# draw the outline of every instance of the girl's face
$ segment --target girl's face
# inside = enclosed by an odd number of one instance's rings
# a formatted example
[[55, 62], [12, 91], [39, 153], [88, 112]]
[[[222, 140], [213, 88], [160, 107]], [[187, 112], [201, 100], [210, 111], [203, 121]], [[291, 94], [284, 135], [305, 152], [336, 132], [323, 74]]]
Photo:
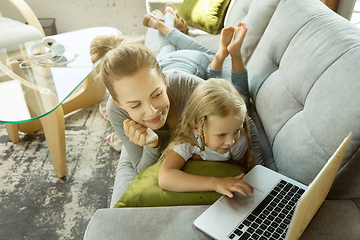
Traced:
[[[239, 140], [240, 136], [240, 131], [243, 125], [243, 120], [240, 119], [238, 115], [229, 115], [225, 117], [211, 116], [210, 115], [207, 119], [204, 125], [203, 131], [205, 140], [205, 145], [212, 150], [220, 154], [223, 154], [229, 151], [232, 146]], [[196, 135], [200, 136], [200, 129], [196, 127], [195, 132]]]
[[133, 120], [151, 129], [160, 129], [166, 122], [170, 106], [169, 98], [166, 91], [167, 87], [167, 83], [164, 82], [155, 69], [143, 69], [134, 75], [129, 77], [125, 77], [118, 81], [114, 81], [114, 87], [119, 101], [118, 106], [127, 111]]

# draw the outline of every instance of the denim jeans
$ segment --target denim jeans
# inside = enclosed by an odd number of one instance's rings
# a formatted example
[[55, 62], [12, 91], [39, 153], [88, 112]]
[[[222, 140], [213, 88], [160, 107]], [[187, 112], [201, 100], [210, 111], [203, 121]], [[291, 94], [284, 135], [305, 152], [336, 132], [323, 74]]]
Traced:
[[[172, 29], [166, 36], [159, 32], [158, 39], [160, 43], [160, 47], [157, 59], [164, 73], [165, 72], [177, 70], [186, 72], [190, 74], [195, 75], [205, 80], [209, 78], [222, 78], [222, 70], [218, 71], [210, 69], [210, 64], [213, 60], [215, 56], [215, 53], [211, 51], [204, 46], [187, 35], [174, 28], [174, 21], [171, 14], [165, 13], [164, 18], [165, 24]], [[249, 96], [247, 73], [247, 71], [240, 73], [231, 72], [231, 81], [239, 92], [244, 96], [246, 102], [248, 102]]]
[[174, 28], [174, 22], [173, 18], [171, 14], [165, 13], [164, 18], [165, 24], [173, 29], [168, 33], [166, 37], [160, 32], [158, 38], [160, 45], [159, 54], [157, 55], [157, 59], [164, 72], [176, 70], [183, 71], [193, 75], [195, 75], [203, 79], [208, 79], [206, 72], [209, 65], [212, 61], [215, 55], [215, 54], [204, 46], [185, 34]]

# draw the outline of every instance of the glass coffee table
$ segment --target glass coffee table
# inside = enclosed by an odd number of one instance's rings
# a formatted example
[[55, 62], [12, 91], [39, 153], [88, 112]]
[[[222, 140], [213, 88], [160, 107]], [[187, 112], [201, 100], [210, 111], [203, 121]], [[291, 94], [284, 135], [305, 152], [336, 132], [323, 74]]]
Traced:
[[[64, 115], [78, 109], [86, 107], [100, 102], [106, 93], [104, 83], [95, 82], [92, 75], [93, 65], [90, 58], [90, 43], [93, 38], [99, 35], [116, 35], [120, 33], [117, 29], [109, 27], [96, 27], [50, 36], [58, 42], [65, 46], [65, 52], [62, 57], [51, 58], [51, 63], [47, 60], [35, 60], [27, 54], [27, 49], [37, 42], [30, 42], [20, 45], [18, 50], [8, 49], [0, 49], [0, 122], [4, 123], [10, 140], [15, 143], [19, 141], [19, 131], [26, 133], [32, 133], [43, 128], [50, 155], [56, 175], [61, 178], [66, 176], [67, 171], [65, 139], [65, 128]], [[45, 53], [49, 49], [40, 47], [31, 52], [36, 56]]]

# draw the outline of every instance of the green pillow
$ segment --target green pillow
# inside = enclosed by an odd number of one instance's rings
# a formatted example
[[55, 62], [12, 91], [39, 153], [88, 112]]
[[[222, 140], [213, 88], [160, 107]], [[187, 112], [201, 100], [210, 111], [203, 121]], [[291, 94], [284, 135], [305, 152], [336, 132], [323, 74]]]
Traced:
[[179, 9], [179, 14], [189, 25], [193, 26], [210, 33], [215, 34], [219, 33], [220, 28], [225, 16], [226, 10], [231, 0], [184, 0]]
[[[167, 206], [192, 205], [209, 205], [215, 202], [221, 196], [222, 195], [214, 191], [200, 192], [174, 192], [161, 189], [158, 184], [158, 174], [161, 166], [161, 162], [155, 164], [144, 170], [135, 177], [123, 195], [115, 205], [114, 208], [129, 207], [144, 207]], [[224, 177], [234, 177], [239, 175], [246, 172], [243, 167], [221, 162], [200, 161], [192, 160], [188, 160], [185, 164], [182, 170], [188, 173], [205, 176]]]

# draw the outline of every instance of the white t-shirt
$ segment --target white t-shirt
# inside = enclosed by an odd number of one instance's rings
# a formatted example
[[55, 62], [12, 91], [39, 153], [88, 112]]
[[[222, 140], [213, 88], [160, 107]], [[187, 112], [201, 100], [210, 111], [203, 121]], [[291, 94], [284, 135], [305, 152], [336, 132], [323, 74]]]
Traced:
[[[197, 146], [193, 146], [188, 143], [184, 143], [176, 145], [172, 150], [174, 151], [183, 157], [185, 161], [191, 158], [193, 154], [198, 155], [204, 160], [209, 161], [226, 161], [231, 159], [234, 160], [240, 160], [244, 155], [248, 147], [248, 143], [247, 142], [245, 133], [243, 129], [241, 129], [240, 136], [239, 140], [231, 147], [229, 151], [223, 154], [218, 153], [205, 146], [205, 150], [203, 151]], [[193, 137], [195, 141], [200, 147], [201, 143], [200, 138], [195, 135]]]

